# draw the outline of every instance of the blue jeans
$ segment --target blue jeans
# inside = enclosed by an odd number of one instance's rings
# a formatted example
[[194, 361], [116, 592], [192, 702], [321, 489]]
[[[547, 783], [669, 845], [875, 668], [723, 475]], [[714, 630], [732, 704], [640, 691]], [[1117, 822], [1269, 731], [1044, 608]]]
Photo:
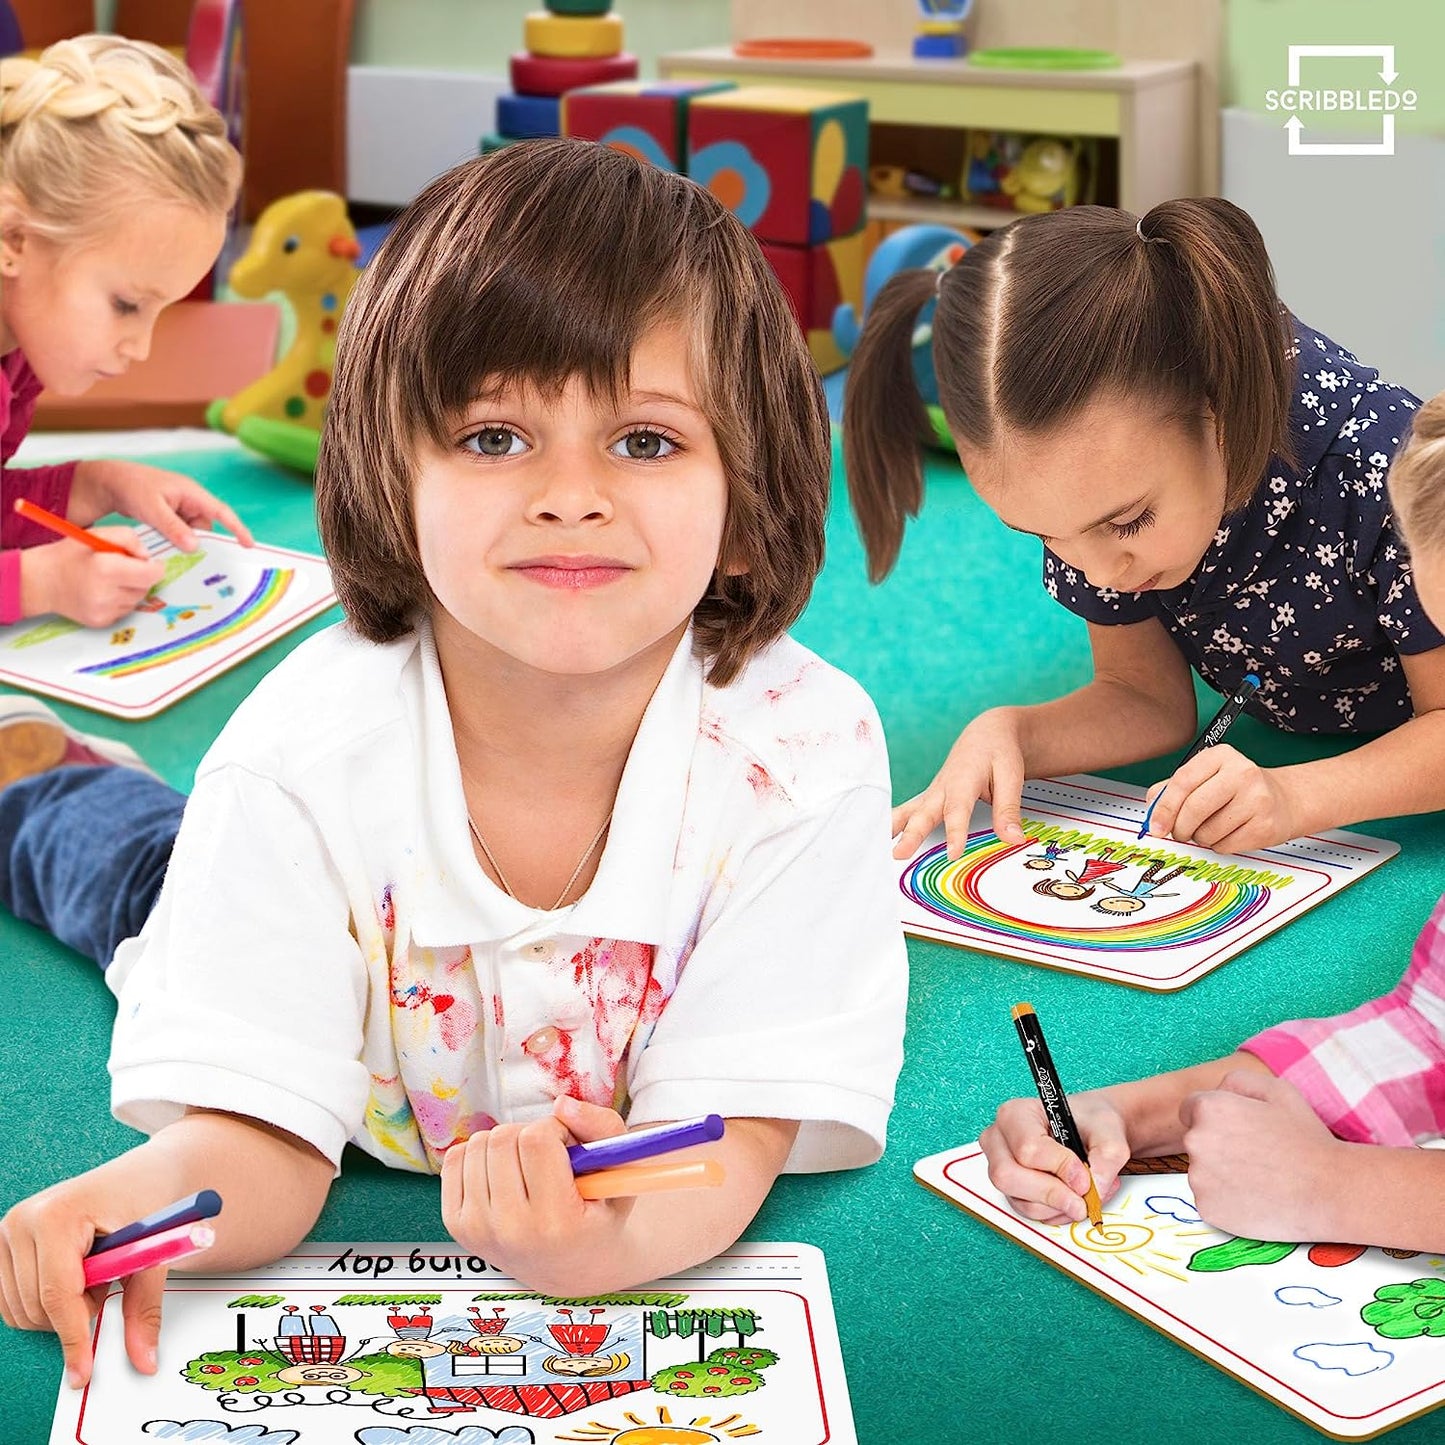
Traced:
[[122, 766], [64, 766], [23, 779], [0, 791], [0, 902], [18, 917], [39, 926], [106, 969], [119, 942], [139, 932], [158, 896], [180, 822], [186, 797], [148, 774]]

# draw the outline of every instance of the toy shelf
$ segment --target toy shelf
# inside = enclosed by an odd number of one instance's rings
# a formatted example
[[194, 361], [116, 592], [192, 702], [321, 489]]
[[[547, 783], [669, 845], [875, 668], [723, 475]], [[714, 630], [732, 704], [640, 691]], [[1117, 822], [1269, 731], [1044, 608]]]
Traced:
[[[667, 79], [728, 79], [740, 84], [784, 84], [853, 92], [869, 101], [870, 125], [879, 131], [872, 146], [873, 160], [884, 160], [884, 129], [916, 127], [944, 136], [962, 155], [963, 130], [986, 129], [1100, 138], [1116, 156], [1116, 188], [1099, 196], [1138, 213], [1165, 199], [1200, 193], [1200, 163], [1196, 63], [1190, 60], [1126, 61], [1115, 69], [1088, 71], [1029, 71], [974, 67], [965, 61], [916, 61], [903, 56], [878, 55], [864, 60], [820, 61], [741, 59], [727, 45], [668, 54], [658, 58], [659, 73]], [[879, 219], [921, 219], [988, 228], [1006, 224], [1012, 213], [919, 198], [898, 200], [870, 197], [870, 216]]]

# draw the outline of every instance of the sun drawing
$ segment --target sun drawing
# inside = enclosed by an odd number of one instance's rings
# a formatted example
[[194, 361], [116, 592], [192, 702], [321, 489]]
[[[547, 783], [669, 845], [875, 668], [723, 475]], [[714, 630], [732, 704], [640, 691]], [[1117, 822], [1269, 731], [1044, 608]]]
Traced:
[[666, 1404], [657, 1408], [656, 1423], [650, 1423], [631, 1412], [624, 1412], [625, 1425], [617, 1426], [595, 1421], [576, 1427], [580, 1433], [560, 1436], [559, 1440], [586, 1442], [590, 1445], [647, 1445], [710, 1445], [727, 1437], [736, 1438], [762, 1433], [758, 1426], [744, 1422], [736, 1413], [714, 1421], [708, 1416], [695, 1417], [685, 1424], [675, 1424]]
[[[1118, 1208], [1108, 1211], [1102, 1225], [1096, 1228], [1086, 1220], [1069, 1225], [1068, 1237], [1079, 1250], [1111, 1256], [1141, 1277], [1154, 1271], [1181, 1282], [1188, 1282], [1189, 1276], [1183, 1272], [1184, 1258], [1182, 1253], [1172, 1253], [1161, 1245], [1203, 1236], [1216, 1236], [1214, 1231], [1194, 1220], [1184, 1221], [1154, 1211], [1136, 1194], [1123, 1199]], [[1129, 1217], [1135, 1213], [1142, 1213], [1143, 1220]], [[1185, 1244], [1184, 1251], [1193, 1247]]]

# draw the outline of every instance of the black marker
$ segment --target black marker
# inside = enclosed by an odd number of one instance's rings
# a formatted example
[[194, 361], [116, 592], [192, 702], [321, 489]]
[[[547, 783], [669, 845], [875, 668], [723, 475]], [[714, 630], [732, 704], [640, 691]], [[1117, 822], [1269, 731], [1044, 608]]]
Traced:
[[[1211, 722], [1186, 753], [1180, 764], [1181, 768], [1204, 749], [1219, 743], [1261, 686], [1261, 679], [1250, 672], [1244, 678], [1236, 692], [1229, 697]], [[1167, 789], [1167, 784], [1150, 804], [1138, 835], [1141, 840], [1148, 832], [1154, 809]]]
[[[1053, 1063], [1036, 1014], [1030, 1003], [1020, 1003], [1013, 1006], [1011, 1013], [1037, 1088], [1050, 1133], [1057, 1142], [1070, 1150], [1088, 1167], [1088, 1155]], [[1102, 1224], [1102, 1206], [1096, 1186], [1090, 1172], [1088, 1189], [1084, 1197], [1089, 1220], [1095, 1229]]]

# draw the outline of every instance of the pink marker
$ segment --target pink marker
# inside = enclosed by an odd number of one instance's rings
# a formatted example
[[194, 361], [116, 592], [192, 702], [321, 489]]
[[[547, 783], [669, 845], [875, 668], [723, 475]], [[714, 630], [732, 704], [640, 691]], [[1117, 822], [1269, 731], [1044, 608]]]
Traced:
[[208, 1225], [193, 1223], [180, 1226], [86, 1258], [84, 1262], [85, 1285], [87, 1289], [157, 1266], [171, 1263], [209, 1248], [215, 1242], [215, 1231]]

